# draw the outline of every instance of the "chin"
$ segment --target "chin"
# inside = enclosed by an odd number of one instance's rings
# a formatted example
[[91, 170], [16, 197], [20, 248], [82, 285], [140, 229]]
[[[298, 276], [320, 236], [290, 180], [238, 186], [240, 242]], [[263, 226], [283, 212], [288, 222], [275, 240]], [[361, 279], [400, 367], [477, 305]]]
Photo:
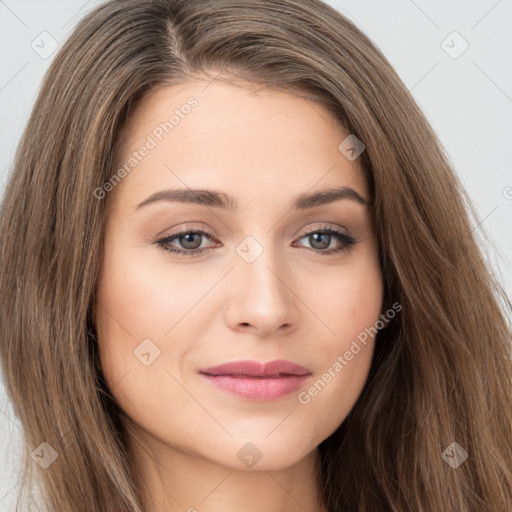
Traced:
[[[272, 433], [271, 436], [275, 435], [275, 439], [265, 439], [265, 435], [248, 437], [241, 442], [240, 438], [231, 441], [222, 454], [222, 460], [217, 459], [217, 463], [238, 471], [242, 470], [255, 471], [279, 471], [290, 467], [298, 463], [316, 449], [316, 446], [309, 447], [305, 447], [303, 443], [303, 438], [299, 439], [295, 442], [288, 437], [286, 438]], [[234, 456], [226, 460], [225, 455], [232, 452]]]

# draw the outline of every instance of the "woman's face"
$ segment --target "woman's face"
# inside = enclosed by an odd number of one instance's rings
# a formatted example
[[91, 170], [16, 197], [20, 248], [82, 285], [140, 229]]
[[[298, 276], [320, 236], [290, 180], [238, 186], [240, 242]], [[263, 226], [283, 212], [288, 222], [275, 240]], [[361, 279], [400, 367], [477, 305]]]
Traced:
[[[308, 455], [343, 422], [362, 391], [371, 363], [375, 339], [367, 334], [381, 314], [383, 286], [376, 241], [367, 204], [368, 188], [357, 153], [348, 149], [347, 135], [323, 106], [283, 92], [261, 91], [200, 81], [159, 90], [147, 97], [131, 115], [111, 179], [104, 189], [110, 202], [100, 276], [97, 285], [97, 325], [101, 363], [108, 386], [142, 441], [160, 454], [175, 452], [233, 468], [277, 469], [290, 466]], [[303, 368], [272, 364], [264, 371], [260, 364], [278, 360], [287, 361]], [[255, 364], [213, 369], [221, 364], [252, 360]]]

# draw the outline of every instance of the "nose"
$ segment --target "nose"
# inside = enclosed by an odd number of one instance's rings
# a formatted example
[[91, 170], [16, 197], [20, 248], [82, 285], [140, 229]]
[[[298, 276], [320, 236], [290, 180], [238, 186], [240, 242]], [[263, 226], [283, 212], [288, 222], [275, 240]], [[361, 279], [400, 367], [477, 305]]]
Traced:
[[261, 336], [265, 336], [289, 333], [297, 327], [299, 315], [298, 304], [299, 300], [293, 289], [293, 280], [285, 270], [283, 265], [279, 266], [275, 258], [266, 251], [255, 261], [250, 263], [240, 260], [231, 274], [232, 292], [229, 306], [226, 311], [226, 322], [232, 330], [243, 332], [252, 332]]

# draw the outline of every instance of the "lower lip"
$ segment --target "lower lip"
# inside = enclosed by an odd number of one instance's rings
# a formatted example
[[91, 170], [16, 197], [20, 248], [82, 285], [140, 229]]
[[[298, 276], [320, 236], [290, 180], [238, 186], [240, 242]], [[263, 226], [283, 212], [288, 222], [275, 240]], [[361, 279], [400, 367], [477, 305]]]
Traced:
[[224, 375], [220, 376], [216, 376], [201, 374], [216, 387], [222, 390], [239, 396], [248, 399], [259, 401], [263, 401], [274, 400], [286, 396], [300, 388], [309, 375], [304, 375], [300, 376], [294, 375], [290, 375], [273, 378], [243, 377], [236, 377]]

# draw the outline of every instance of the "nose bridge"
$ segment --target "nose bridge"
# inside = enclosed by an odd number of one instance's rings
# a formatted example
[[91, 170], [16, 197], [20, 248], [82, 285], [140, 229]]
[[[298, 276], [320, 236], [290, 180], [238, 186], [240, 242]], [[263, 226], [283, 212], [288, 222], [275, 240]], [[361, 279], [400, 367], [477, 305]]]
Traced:
[[283, 262], [283, 256], [275, 246], [275, 242], [272, 233], [262, 233], [253, 236], [249, 236], [241, 242], [237, 248], [238, 259], [237, 265], [241, 280], [248, 287], [252, 288], [248, 290], [251, 294], [255, 293], [265, 295], [270, 302], [276, 299], [288, 299], [286, 291], [285, 293], [284, 276], [285, 270]]
[[296, 322], [296, 307], [290, 275], [287, 271], [284, 257], [276, 247], [272, 231], [268, 233], [262, 229], [256, 234], [248, 236], [236, 247], [237, 256], [233, 277], [236, 283], [236, 289], [230, 309], [230, 320], [236, 324], [249, 324], [261, 331], [269, 332], [285, 324], [290, 326]]

